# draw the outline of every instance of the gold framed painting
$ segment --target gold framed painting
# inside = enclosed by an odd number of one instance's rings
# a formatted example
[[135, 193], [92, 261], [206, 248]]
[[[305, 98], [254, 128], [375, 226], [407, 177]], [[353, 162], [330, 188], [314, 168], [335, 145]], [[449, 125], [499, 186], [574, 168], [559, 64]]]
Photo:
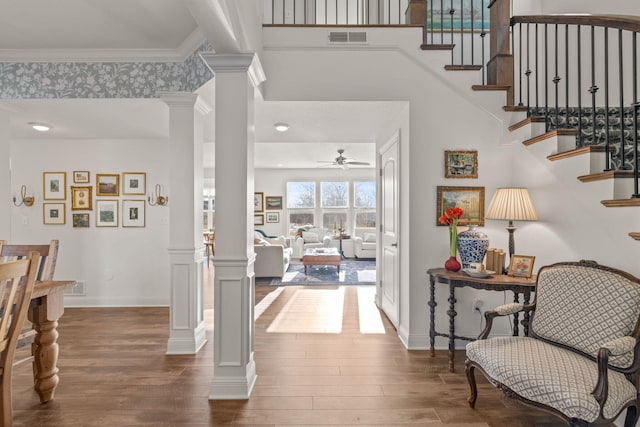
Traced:
[[266, 222], [269, 223], [279, 223], [280, 221], [280, 217], [279, 212], [266, 212], [265, 217], [266, 215]]
[[72, 216], [72, 220], [73, 228], [89, 228], [90, 226], [90, 219], [89, 213], [73, 213]]
[[447, 209], [458, 207], [463, 210], [463, 214], [458, 221], [458, 225], [464, 226], [469, 225], [473, 225], [484, 226], [484, 209], [485, 187], [437, 186], [437, 202], [436, 225], [441, 226], [448, 226], [438, 222], [438, 218], [445, 214]]
[[88, 186], [78, 187], [80, 186], [71, 186], [71, 210], [92, 210], [92, 187]]
[[265, 205], [266, 209], [282, 209], [282, 196], [266, 196], [265, 199]]
[[508, 276], [530, 278], [532, 275], [535, 258], [534, 256], [519, 255], [513, 254], [511, 258], [508, 271]]
[[119, 174], [96, 174], [96, 196], [119, 196]]
[[146, 195], [146, 172], [123, 172], [123, 195]]
[[262, 192], [255, 192], [254, 195], [254, 212], [263, 212], [264, 210], [264, 193]]
[[43, 200], [66, 200], [66, 172], [43, 172]]
[[76, 183], [90, 183], [90, 172], [88, 171], [73, 171], [73, 182]]
[[118, 227], [118, 200], [96, 200], [96, 227]]
[[145, 227], [145, 200], [122, 200], [122, 227]]
[[254, 214], [254, 225], [264, 225], [264, 215], [262, 214]]
[[478, 152], [475, 150], [446, 150], [445, 153], [444, 165], [445, 169], [445, 178], [478, 178]]
[[66, 208], [65, 203], [43, 203], [43, 223], [49, 225], [64, 225], [66, 222]]

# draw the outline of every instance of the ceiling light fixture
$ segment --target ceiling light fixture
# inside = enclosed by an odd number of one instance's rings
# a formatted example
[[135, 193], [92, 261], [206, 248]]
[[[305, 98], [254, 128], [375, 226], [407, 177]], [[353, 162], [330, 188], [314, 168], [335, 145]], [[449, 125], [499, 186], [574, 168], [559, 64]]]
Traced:
[[290, 128], [289, 124], [285, 123], [275, 123], [274, 126], [276, 130], [280, 132], [284, 132], [288, 130]]
[[35, 130], [37, 131], [44, 132], [49, 131], [52, 127], [43, 123], [29, 122], [28, 124]]

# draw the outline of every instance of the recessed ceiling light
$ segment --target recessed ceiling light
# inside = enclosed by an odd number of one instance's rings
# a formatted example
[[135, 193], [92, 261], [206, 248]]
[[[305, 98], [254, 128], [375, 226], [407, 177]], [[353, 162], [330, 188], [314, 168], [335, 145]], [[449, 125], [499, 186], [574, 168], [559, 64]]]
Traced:
[[290, 126], [286, 123], [275, 123], [274, 126], [276, 130], [280, 132], [284, 132], [288, 130]]
[[51, 126], [41, 123], [31, 122], [27, 123], [35, 130], [37, 131], [44, 132], [49, 131], [51, 128]]

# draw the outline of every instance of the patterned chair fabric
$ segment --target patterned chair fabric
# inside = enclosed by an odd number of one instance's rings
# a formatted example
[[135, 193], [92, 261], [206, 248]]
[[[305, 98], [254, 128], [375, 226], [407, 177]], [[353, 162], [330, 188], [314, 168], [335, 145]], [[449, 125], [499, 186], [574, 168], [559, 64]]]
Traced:
[[[640, 373], [640, 361], [634, 357], [640, 352], [640, 280], [626, 273], [588, 261], [576, 263], [560, 263], [542, 268], [539, 272], [534, 303], [530, 305], [510, 304], [487, 313], [487, 327], [478, 340], [467, 344], [466, 371], [471, 389], [470, 406], [474, 407], [477, 394], [474, 373], [476, 367], [495, 385], [509, 395], [526, 403], [547, 408], [572, 425], [583, 425], [615, 419], [625, 408], [629, 408], [624, 426], [635, 426], [639, 416], [640, 395], [636, 384], [629, 379]], [[531, 312], [531, 337], [488, 337], [494, 317], [513, 314], [520, 309]]]

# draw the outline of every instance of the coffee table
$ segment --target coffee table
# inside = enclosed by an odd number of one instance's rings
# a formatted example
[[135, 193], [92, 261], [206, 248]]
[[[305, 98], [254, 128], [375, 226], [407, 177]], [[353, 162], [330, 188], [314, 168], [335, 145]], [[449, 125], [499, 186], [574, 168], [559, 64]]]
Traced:
[[302, 258], [306, 276], [307, 272], [307, 266], [312, 265], [333, 265], [337, 267], [337, 273], [340, 273], [341, 256], [337, 248], [310, 248], [305, 251]]

